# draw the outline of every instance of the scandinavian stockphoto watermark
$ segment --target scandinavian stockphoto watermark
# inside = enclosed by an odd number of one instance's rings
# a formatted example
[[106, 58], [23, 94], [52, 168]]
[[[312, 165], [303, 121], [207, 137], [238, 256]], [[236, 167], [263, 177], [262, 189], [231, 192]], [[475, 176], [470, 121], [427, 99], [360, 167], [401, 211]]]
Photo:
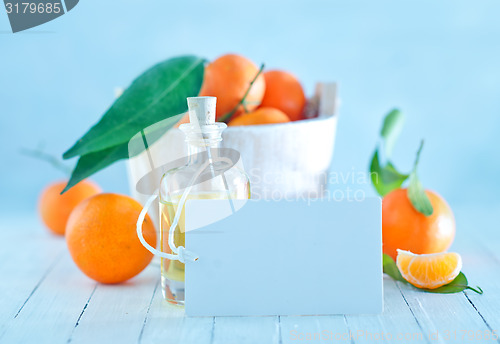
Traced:
[[[309, 204], [313, 202], [334, 200], [335, 201], [362, 202], [366, 197], [365, 189], [370, 185], [371, 173], [353, 169], [349, 171], [341, 172], [334, 171], [330, 172], [323, 172], [313, 176], [297, 175], [288, 171], [264, 171], [259, 168], [253, 168], [246, 171], [250, 180], [251, 198], [256, 199], [265, 199], [275, 201], [289, 201], [306, 200]], [[147, 150], [149, 169], [136, 183], [136, 189], [140, 194], [147, 195], [154, 193], [158, 183], [151, 183], [152, 180], [158, 179], [168, 171], [184, 166], [190, 161], [204, 162], [210, 159], [224, 160], [230, 163], [223, 163], [217, 162], [213, 165], [206, 165], [203, 171], [192, 181], [192, 185], [206, 182], [213, 179], [217, 179], [232, 168], [238, 168], [244, 164], [240, 163], [240, 153], [234, 149], [226, 148], [211, 148], [206, 152], [202, 152], [182, 157], [164, 164], [156, 164]], [[187, 187], [179, 185], [178, 193]], [[292, 188], [296, 184], [296, 191]]]
[[294, 173], [294, 171], [264, 171], [259, 168], [254, 168], [247, 171], [250, 178], [252, 193], [252, 198], [274, 200], [286, 200], [290, 201], [297, 200], [307, 200], [308, 202], [333, 200], [336, 201], [363, 201], [366, 197], [366, 191], [369, 187], [373, 176], [377, 177], [375, 172], [368, 172], [357, 170], [354, 166], [350, 170], [340, 171], [325, 171], [318, 173]]
[[25, 30], [38, 26], [53, 20], [63, 15], [73, 9], [78, 4], [79, 0], [4, 0], [5, 7], [11, 27], [13, 33], [19, 32]]
[[[367, 172], [354, 167], [338, 171], [328, 171], [311, 168], [298, 169], [285, 166], [281, 169], [256, 167], [245, 168], [240, 152], [234, 149], [228, 148], [211, 147], [207, 144], [204, 150], [202, 143], [198, 152], [190, 156], [184, 147], [179, 147], [178, 154], [168, 153], [170, 147], [165, 147], [166, 153], [162, 155], [159, 144], [165, 145], [169, 141], [157, 142], [170, 128], [177, 119], [170, 118], [157, 123], [136, 134], [129, 142], [128, 148], [129, 158], [134, 159], [138, 157], [141, 163], [139, 168], [135, 168], [132, 174], [135, 182], [136, 191], [142, 195], [153, 195], [157, 190], [163, 175], [169, 171], [185, 166], [190, 162], [192, 166], [193, 176], [195, 171], [194, 167], [198, 166], [199, 170], [196, 178], [185, 181], [191, 186], [214, 179], [217, 185], [223, 175], [234, 167], [246, 172], [250, 183], [250, 193], [252, 199], [263, 199], [277, 201], [283, 200], [287, 201], [304, 200], [308, 202], [324, 201], [328, 200], [358, 202], [363, 201], [367, 196], [365, 190], [370, 188], [371, 180], [378, 178], [375, 172]], [[178, 192], [183, 191], [188, 185], [177, 184]], [[200, 137], [200, 143], [205, 139]], [[177, 158], [172, 160], [173, 155]]]

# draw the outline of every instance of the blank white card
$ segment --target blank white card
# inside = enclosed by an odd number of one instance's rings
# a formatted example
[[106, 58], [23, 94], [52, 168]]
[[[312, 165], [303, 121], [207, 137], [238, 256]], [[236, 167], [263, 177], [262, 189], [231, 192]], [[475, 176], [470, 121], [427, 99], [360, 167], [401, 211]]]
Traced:
[[232, 206], [228, 200], [189, 200], [186, 205], [186, 248], [199, 256], [199, 260], [186, 263], [186, 275], [185, 309], [188, 316], [315, 315], [338, 314], [372, 314], [381, 313], [383, 308], [382, 273], [381, 200], [377, 198], [368, 198], [362, 201], [302, 200], [293, 201], [237, 200]]

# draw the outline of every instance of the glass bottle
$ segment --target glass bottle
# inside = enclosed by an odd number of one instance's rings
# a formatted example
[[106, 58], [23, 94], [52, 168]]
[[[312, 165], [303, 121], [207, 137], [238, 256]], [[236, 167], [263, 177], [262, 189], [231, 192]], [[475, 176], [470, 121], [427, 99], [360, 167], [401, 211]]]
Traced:
[[[168, 171], [162, 177], [159, 190], [160, 242], [162, 252], [171, 253], [168, 233], [178, 208], [178, 203], [185, 190], [189, 188], [187, 199], [250, 199], [250, 186], [248, 177], [245, 172], [235, 165], [228, 169], [228, 165], [217, 159], [220, 155], [220, 146], [222, 139], [222, 131], [227, 127], [225, 123], [215, 122], [216, 97], [193, 97], [188, 99], [190, 123], [183, 124], [179, 127], [185, 134], [188, 147], [188, 160], [186, 165]], [[184, 305], [184, 273], [185, 264], [177, 260], [171, 260], [161, 257], [161, 285], [164, 298], [171, 303]], [[174, 231], [174, 241], [176, 247], [185, 246], [185, 217], [183, 204], [178, 223]]]

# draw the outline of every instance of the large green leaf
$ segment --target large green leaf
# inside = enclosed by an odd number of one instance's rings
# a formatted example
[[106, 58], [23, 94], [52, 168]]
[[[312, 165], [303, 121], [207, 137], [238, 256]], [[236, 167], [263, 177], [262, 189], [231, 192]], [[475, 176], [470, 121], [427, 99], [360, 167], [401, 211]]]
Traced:
[[[64, 159], [110, 149], [116, 152], [116, 146], [127, 143], [136, 133], [153, 124], [164, 119], [187, 111], [186, 97], [198, 95], [203, 80], [204, 66], [205, 59], [193, 56], [183, 56], [169, 59], [154, 66], [135, 79], [127, 90], [120, 96], [103, 116], [99, 122], [95, 125], [67, 151], [63, 155]], [[95, 153], [93, 160], [97, 156], [107, 156], [109, 153]]]
[[138, 155], [161, 137], [169, 129], [178, 122], [182, 114], [161, 121], [137, 133], [130, 141], [111, 147], [107, 149], [83, 155], [79, 158], [78, 162], [71, 175], [71, 177], [65, 188], [61, 193], [65, 192], [82, 180], [107, 167], [117, 161]]
[[103, 150], [87, 154], [80, 157], [72, 173], [69, 181], [64, 189], [61, 193], [61, 195], [79, 182], [119, 160], [128, 158], [128, 144], [125, 143]]
[[381, 166], [379, 156], [378, 149], [376, 149], [372, 158], [370, 166], [370, 175], [372, 183], [376, 190], [379, 195], [383, 197], [392, 190], [400, 188], [404, 181], [408, 178], [408, 174], [403, 174], [397, 171], [397, 170], [391, 162], [387, 162], [386, 166]]

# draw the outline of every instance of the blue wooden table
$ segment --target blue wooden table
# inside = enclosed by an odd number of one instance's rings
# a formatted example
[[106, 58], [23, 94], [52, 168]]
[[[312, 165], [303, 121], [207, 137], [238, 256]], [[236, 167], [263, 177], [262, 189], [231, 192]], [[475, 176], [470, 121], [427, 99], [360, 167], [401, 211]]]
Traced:
[[482, 296], [469, 291], [447, 295], [425, 293], [384, 276], [384, 313], [378, 316], [341, 315], [329, 316], [213, 317], [185, 318], [182, 309], [169, 305], [163, 300], [159, 286], [159, 267], [153, 264], [137, 277], [121, 285], [112, 286], [95, 283], [80, 272], [70, 258], [63, 239], [49, 234], [33, 214], [1, 216], [0, 228], [0, 343], [197, 343], [321, 343], [325, 342], [358, 343], [500, 343], [498, 336], [500, 329], [500, 232], [497, 218], [500, 213], [500, 206], [457, 208], [457, 237], [452, 249], [462, 255], [465, 272], [471, 285], [480, 285], [485, 292]]

